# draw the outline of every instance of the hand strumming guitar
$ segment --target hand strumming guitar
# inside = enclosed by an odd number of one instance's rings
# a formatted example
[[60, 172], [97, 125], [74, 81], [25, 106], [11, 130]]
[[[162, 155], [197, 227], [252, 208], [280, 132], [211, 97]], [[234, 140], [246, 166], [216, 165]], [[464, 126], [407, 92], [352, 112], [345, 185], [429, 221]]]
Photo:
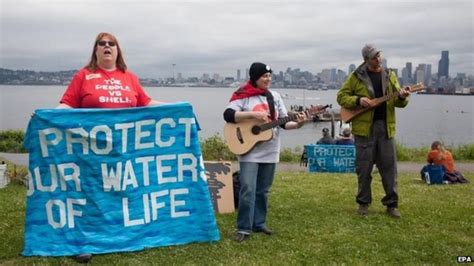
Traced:
[[406, 99], [404, 98], [408, 97], [411, 92], [411, 88], [412, 87], [409, 86], [405, 87], [406, 88], [400, 90], [399, 95], [399, 97], [402, 99]]
[[261, 121], [265, 122], [269, 122], [270, 120], [268, 116], [268, 113], [267, 112], [259, 111], [254, 111], [252, 112], [253, 118], [254, 118]]
[[375, 104], [370, 98], [366, 97], [362, 97], [359, 102], [360, 106], [365, 107], [371, 107], [375, 105]]

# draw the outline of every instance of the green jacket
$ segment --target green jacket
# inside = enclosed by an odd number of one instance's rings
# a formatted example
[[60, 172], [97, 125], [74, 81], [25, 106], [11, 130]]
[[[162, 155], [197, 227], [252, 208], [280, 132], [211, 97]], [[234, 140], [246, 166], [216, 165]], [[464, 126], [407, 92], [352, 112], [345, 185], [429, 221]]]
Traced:
[[[365, 97], [374, 98], [374, 90], [370, 79], [367, 73], [367, 67], [365, 63], [362, 63], [355, 71], [351, 73], [338, 92], [337, 97], [338, 104], [348, 109], [357, 107], [357, 99], [360, 97]], [[396, 127], [395, 107], [404, 108], [408, 103], [408, 97], [403, 100], [397, 97], [386, 102], [386, 117], [388, 137], [391, 138], [395, 137]], [[360, 136], [369, 136], [373, 119], [374, 111], [370, 110], [352, 119], [352, 134]], [[394, 93], [400, 90], [400, 86], [396, 74], [389, 69], [384, 69], [382, 72], [382, 87], [385, 95]]]

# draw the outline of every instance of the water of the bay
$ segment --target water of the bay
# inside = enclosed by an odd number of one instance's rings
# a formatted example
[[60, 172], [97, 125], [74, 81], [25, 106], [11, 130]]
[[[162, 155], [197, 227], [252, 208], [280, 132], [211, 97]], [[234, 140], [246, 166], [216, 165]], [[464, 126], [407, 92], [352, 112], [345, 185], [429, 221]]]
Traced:
[[[433, 140], [441, 140], [450, 145], [456, 145], [474, 142], [474, 96], [461, 96], [427, 95], [416, 94], [411, 96], [409, 105], [405, 108], [397, 110], [397, 141], [406, 146], [417, 147], [430, 145]], [[200, 138], [206, 138], [215, 134], [221, 135], [224, 124], [222, 113], [234, 88], [149, 87], [145, 89], [153, 99], [169, 102], [186, 101], [192, 104], [202, 130], [200, 134]], [[0, 85], [0, 130], [11, 129], [26, 129], [30, 117], [36, 108], [54, 108], [57, 104], [67, 86], [18, 86]], [[336, 102], [336, 90], [321, 91], [298, 89], [274, 89], [285, 96], [285, 104], [289, 110], [291, 105], [316, 105], [333, 104], [333, 108], [339, 108]], [[326, 122], [322, 123], [309, 123], [299, 130], [282, 130], [282, 146], [292, 148], [315, 142], [321, 137], [321, 130], [325, 127], [331, 128], [331, 123]]]

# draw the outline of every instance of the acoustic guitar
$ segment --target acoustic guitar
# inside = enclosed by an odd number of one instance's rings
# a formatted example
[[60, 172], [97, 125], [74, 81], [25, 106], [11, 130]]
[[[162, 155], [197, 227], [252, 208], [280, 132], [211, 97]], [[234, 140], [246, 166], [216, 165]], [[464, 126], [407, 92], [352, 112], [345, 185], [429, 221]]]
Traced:
[[306, 114], [307, 120], [308, 122], [315, 115], [324, 112], [325, 109], [333, 107], [330, 105], [326, 105], [324, 106], [312, 106], [306, 111], [294, 114], [290, 114], [286, 117], [269, 122], [263, 122], [259, 120], [253, 119], [244, 120], [237, 123], [226, 123], [224, 127], [224, 136], [226, 143], [230, 150], [232, 152], [237, 155], [243, 155], [250, 151], [257, 143], [270, 140], [273, 136], [273, 132], [272, 128], [282, 125], [290, 121], [297, 121], [297, 114]]
[[[375, 105], [368, 107], [357, 106], [357, 107], [350, 109], [342, 107], [341, 108], [340, 114], [341, 120], [342, 120], [346, 123], [348, 123], [354, 118], [378, 106], [384, 102], [388, 101], [395, 98], [399, 96], [401, 94], [398, 92], [396, 92], [377, 98], [371, 100], [376, 103], [375, 104]], [[425, 88], [424, 84], [420, 82], [412, 86], [410, 86], [410, 92], [414, 92], [424, 90]]]

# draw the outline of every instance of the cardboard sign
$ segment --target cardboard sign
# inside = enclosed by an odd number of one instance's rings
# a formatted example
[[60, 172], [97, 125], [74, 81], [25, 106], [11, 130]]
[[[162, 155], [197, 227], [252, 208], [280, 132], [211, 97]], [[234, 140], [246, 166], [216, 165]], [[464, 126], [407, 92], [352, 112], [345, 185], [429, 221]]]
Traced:
[[227, 161], [206, 161], [204, 165], [205, 165], [206, 173], [208, 177], [207, 181], [212, 199], [214, 210], [219, 213], [231, 213], [235, 211], [234, 204], [233, 182], [232, 175], [231, 166], [231, 162]]

